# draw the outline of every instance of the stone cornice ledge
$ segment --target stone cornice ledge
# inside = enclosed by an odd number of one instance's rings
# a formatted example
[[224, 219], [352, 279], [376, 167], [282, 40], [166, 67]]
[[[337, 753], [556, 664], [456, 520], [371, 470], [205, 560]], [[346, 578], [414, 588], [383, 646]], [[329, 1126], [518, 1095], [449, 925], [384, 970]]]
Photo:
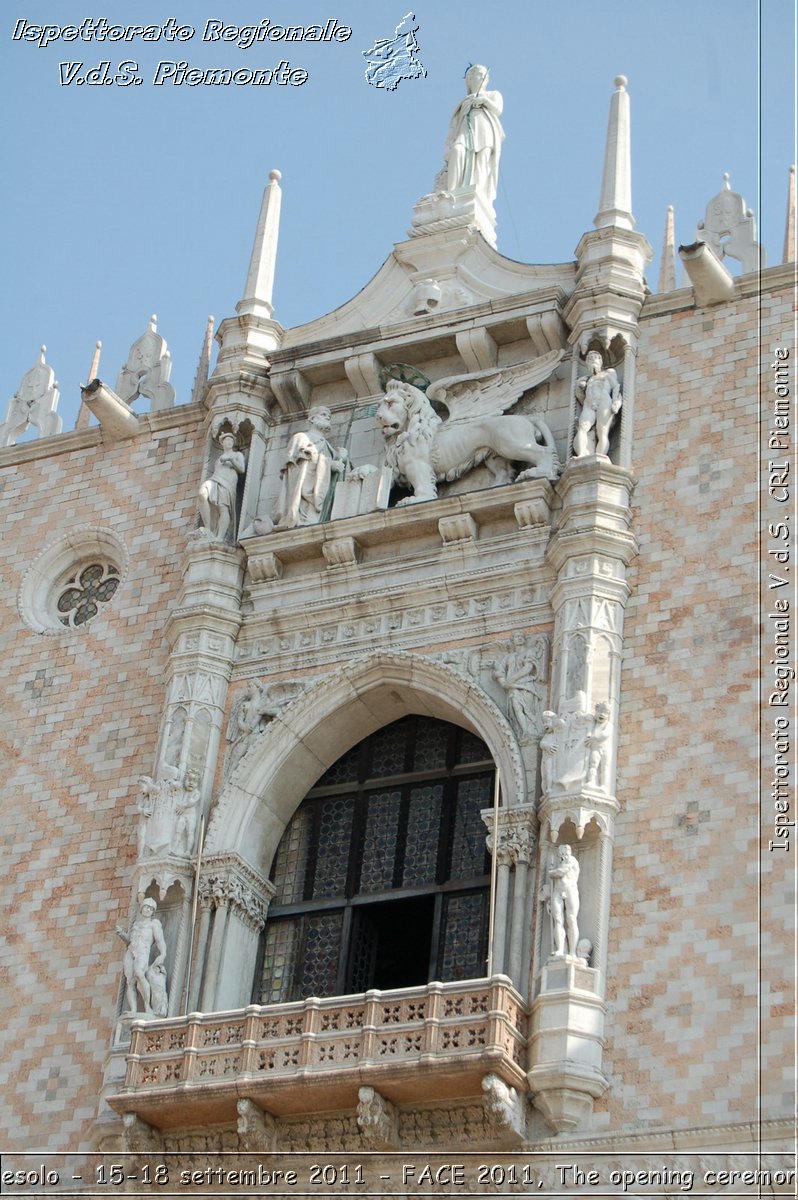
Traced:
[[[85, 429], [68, 431], [0, 449], [0, 468], [10, 465], [39, 460], [94, 447], [113, 446], [120, 444], [103, 442], [101, 426], [95, 425]], [[201, 404], [181, 405], [155, 413], [133, 414], [138, 416], [139, 427], [134, 440], [150, 437], [154, 433], [169, 429], [179, 429], [189, 426], [200, 427], [205, 415]]]
[[[465, 514], [473, 516], [477, 528], [484, 523], [505, 520], [513, 525], [521, 537], [548, 529], [554, 492], [547, 480], [532, 480], [391, 509], [249, 538], [238, 543], [246, 552], [248, 560], [273, 555], [286, 564], [323, 556], [324, 544], [340, 542], [343, 538], [354, 539], [362, 548], [421, 537], [440, 538], [439, 521]], [[537, 524], [521, 528], [515, 511], [517, 504], [538, 502], [542, 519]]]

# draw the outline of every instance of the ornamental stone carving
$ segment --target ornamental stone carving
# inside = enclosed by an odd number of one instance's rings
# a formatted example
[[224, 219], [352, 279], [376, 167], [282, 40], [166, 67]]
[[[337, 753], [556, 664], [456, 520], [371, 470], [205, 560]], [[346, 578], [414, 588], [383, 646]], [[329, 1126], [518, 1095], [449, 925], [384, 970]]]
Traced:
[[744, 273], [758, 270], [766, 265], [765, 254], [760, 244], [756, 242], [756, 225], [753, 211], [747, 206], [741, 194], [731, 190], [729, 173], [723, 175], [723, 188], [707, 205], [704, 221], [698, 224], [696, 240], [707, 244], [721, 262], [726, 257], [736, 260]]
[[38, 362], [23, 376], [19, 388], [10, 401], [5, 421], [0, 426], [0, 447], [14, 445], [18, 436], [24, 434], [30, 426], [35, 426], [41, 437], [61, 433], [62, 422], [56, 411], [60, 394], [53, 370], [45, 361], [46, 347], [42, 345]]
[[[530, 363], [466, 376], [451, 377], [426, 386], [425, 390], [404, 380], [408, 368], [398, 366], [385, 369], [398, 377], [389, 378], [376, 418], [386, 445], [385, 464], [393, 470], [395, 478], [412, 492], [400, 505], [436, 499], [438, 482], [456, 480], [484, 462], [497, 484], [532, 478], [556, 479], [560, 468], [554, 440], [546, 423], [534, 414], [505, 416], [501, 415], [531, 389], [548, 379], [563, 356], [562, 351], [554, 351]], [[434, 409], [431, 400], [449, 409], [449, 418], [444, 422]], [[517, 476], [512, 464], [518, 462], [528, 465]]]
[[331, 426], [331, 413], [327, 406], [317, 406], [308, 412], [309, 430], [298, 432], [291, 438], [281, 472], [281, 488], [274, 515], [276, 530], [285, 530], [319, 523], [326, 515], [326, 503], [333, 481], [333, 475], [340, 475], [345, 469], [348, 455], [345, 448], [334, 449], [327, 439]]
[[509, 1138], [513, 1143], [519, 1143], [524, 1140], [526, 1128], [526, 1112], [524, 1099], [514, 1087], [508, 1085], [495, 1074], [489, 1074], [482, 1079], [483, 1103], [486, 1119], [496, 1134], [504, 1140]]
[[557, 792], [579, 792], [585, 785], [606, 791], [607, 777], [607, 759], [612, 736], [609, 706], [603, 702], [597, 704], [594, 714], [588, 713], [585, 693], [579, 690], [572, 699], [564, 703], [562, 717], [550, 710], [543, 713], [544, 732], [540, 742], [542, 790], [544, 797]]
[[127, 1153], [151, 1153], [163, 1151], [163, 1138], [160, 1132], [133, 1112], [122, 1113], [122, 1137], [124, 1149]]
[[[146, 897], [141, 901], [139, 913], [128, 933], [118, 925], [116, 931], [127, 947], [124, 955], [123, 968], [126, 985], [125, 995], [128, 1015], [163, 1016], [167, 1014], [168, 1001], [165, 966], [166, 946], [161, 921], [154, 915], [158, 906], [153, 899]], [[138, 998], [143, 1004], [143, 1014], [138, 1011]], [[153, 947], [157, 952], [155, 958], [151, 960]]]
[[394, 1149], [399, 1145], [397, 1111], [394, 1106], [372, 1087], [364, 1086], [358, 1090], [357, 1123], [362, 1133], [364, 1142], [372, 1150]]
[[[533, 806], [519, 806], [511, 808], [500, 807], [497, 814], [492, 810], [484, 810], [481, 815], [488, 832], [486, 840], [487, 847], [492, 856], [495, 852], [500, 864], [515, 866], [520, 862], [528, 865], [532, 862], [537, 844], [537, 818]], [[498, 832], [498, 846], [494, 851], [495, 833]]]
[[265, 924], [270, 899], [274, 892], [272, 885], [263, 880], [235, 854], [215, 856], [206, 860], [198, 887], [198, 896], [202, 905], [209, 908], [225, 908], [233, 910], [246, 926], [255, 932], [259, 932]]
[[520, 738], [541, 736], [543, 729], [543, 706], [545, 699], [545, 683], [548, 655], [548, 638], [542, 634], [529, 638], [519, 632], [511, 640], [510, 649], [494, 658], [490, 664], [492, 677], [506, 695], [508, 717]]
[[609, 450], [609, 437], [612, 424], [622, 405], [621, 388], [614, 368], [605, 368], [602, 354], [596, 350], [590, 350], [586, 357], [587, 374], [577, 381], [575, 389], [576, 400], [580, 408], [573, 444], [574, 458], [594, 454], [607, 457]]
[[165, 339], [157, 332], [157, 318], [154, 314], [145, 333], [132, 344], [126, 361], [117, 378], [116, 393], [128, 406], [140, 397], [150, 399], [153, 412], [173, 407], [175, 400], [175, 390], [169, 382], [172, 365]]
[[177, 768], [165, 764], [160, 770], [158, 779], [143, 775], [139, 777], [140, 797], [138, 805], [140, 816], [138, 840], [138, 861], [170, 854], [188, 858], [194, 851], [200, 803], [199, 772], [190, 768], [183, 778]]
[[251, 1099], [241, 1097], [237, 1102], [237, 1128], [240, 1150], [251, 1153], [258, 1152], [272, 1152], [275, 1147], [275, 1119], [257, 1106]]
[[268, 685], [258, 680], [251, 680], [233, 704], [228, 723], [226, 736], [229, 746], [224, 775], [231, 775], [245, 755], [268, 725], [283, 707], [298, 696], [304, 689], [304, 684], [291, 681]]

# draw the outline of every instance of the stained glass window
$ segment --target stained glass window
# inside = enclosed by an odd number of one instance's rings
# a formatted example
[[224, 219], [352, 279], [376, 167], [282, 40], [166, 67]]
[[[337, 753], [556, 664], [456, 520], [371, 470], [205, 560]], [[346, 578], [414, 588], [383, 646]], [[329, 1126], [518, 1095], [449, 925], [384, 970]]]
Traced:
[[494, 769], [487, 747], [478, 737], [448, 723], [412, 715], [379, 730], [342, 757], [325, 773], [293, 815], [275, 856], [272, 878], [277, 889], [263, 936], [263, 970], [255, 989], [255, 1001], [270, 1003], [378, 988], [412, 986], [432, 979], [457, 980], [485, 974], [489, 869], [481, 811], [491, 806]]
[[68, 627], [75, 627], [86, 623], [98, 614], [101, 605], [111, 600], [120, 583], [119, 573], [114, 565], [99, 563], [90, 564], [80, 569], [68, 582], [58, 596], [56, 606], [61, 623]]

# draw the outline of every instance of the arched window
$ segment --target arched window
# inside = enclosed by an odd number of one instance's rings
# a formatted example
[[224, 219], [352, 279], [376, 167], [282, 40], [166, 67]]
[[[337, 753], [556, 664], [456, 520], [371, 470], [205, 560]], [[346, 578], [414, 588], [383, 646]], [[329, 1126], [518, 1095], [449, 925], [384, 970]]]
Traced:
[[353, 748], [326, 772], [296, 811], [278, 847], [271, 877], [277, 889], [262, 940], [262, 967], [257, 973], [254, 999], [261, 1003], [279, 1003], [303, 998], [420, 985], [432, 980], [449, 981], [484, 977], [486, 970], [489, 874], [485, 827], [479, 812], [491, 806], [494, 770], [486, 744], [462, 728], [420, 716], [409, 716], [378, 731]]

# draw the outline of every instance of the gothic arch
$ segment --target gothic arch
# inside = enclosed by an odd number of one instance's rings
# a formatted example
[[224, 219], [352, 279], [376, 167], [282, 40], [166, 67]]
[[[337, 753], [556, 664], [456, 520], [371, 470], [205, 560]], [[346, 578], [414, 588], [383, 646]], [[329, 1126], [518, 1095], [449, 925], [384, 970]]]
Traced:
[[209, 825], [205, 853], [214, 854], [234, 851], [260, 871], [269, 864], [290, 817], [318, 778], [351, 747], [377, 729], [413, 712], [461, 725], [484, 740], [501, 772], [503, 805], [513, 807], [526, 802], [525, 773], [517, 741], [501, 711], [475, 681], [451, 667], [416, 654], [401, 652], [379, 652], [356, 658], [301, 695], [276, 716], [223, 787]]

